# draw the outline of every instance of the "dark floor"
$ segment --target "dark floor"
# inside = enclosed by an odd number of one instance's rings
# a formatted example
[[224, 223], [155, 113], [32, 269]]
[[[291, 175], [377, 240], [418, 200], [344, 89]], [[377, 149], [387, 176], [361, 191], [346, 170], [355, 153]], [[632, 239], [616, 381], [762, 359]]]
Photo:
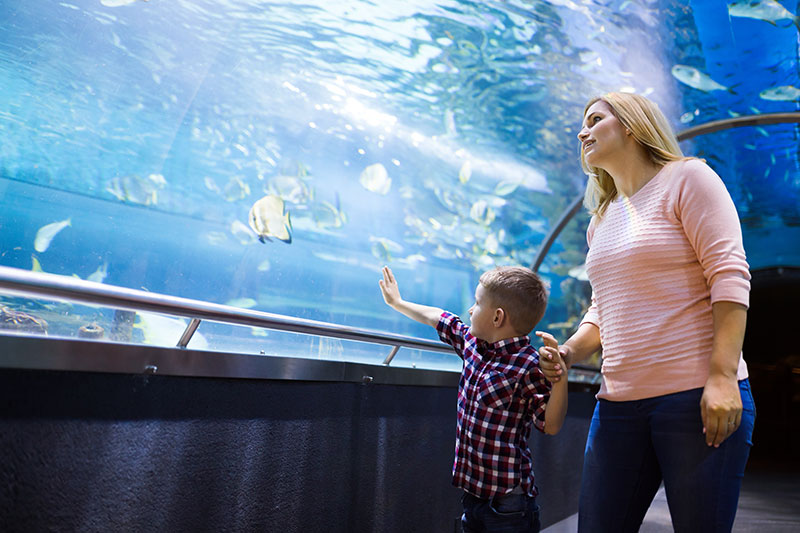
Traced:
[[[800, 533], [800, 471], [794, 468], [782, 469], [772, 466], [749, 468], [744, 479], [736, 518], [733, 529], [734, 533]], [[640, 530], [641, 533], [664, 533], [673, 531], [663, 487], [657, 494]], [[542, 533], [574, 533], [577, 529], [577, 515], [574, 515], [543, 530]]]

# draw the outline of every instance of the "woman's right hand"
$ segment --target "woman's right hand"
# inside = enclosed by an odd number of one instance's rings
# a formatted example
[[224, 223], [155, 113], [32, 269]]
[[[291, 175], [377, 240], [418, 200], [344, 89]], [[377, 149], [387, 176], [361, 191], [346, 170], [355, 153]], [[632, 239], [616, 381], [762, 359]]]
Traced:
[[567, 368], [562, 368], [563, 365], [545, 350], [541, 350], [539, 365], [546, 379], [552, 383], [560, 381], [562, 376], [566, 378], [566, 373], [571, 363], [572, 354], [569, 346], [559, 345], [555, 338], [549, 333], [541, 331], [536, 331], [535, 334], [541, 338], [545, 346], [557, 349], [563, 360]]

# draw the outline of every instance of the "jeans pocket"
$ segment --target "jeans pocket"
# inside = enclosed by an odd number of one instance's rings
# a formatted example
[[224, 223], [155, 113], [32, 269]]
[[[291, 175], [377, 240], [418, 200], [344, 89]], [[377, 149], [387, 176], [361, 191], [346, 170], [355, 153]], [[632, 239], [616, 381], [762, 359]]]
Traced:
[[757, 414], [756, 407], [752, 392], [752, 389], [749, 382], [749, 379], [746, 378], [740, 382], [740, 388], [742, 396], [743, 406], [743, 410], [748, 410], [752, 411], [754, 418]]
[[523, 494], [508, 494], [496, 497], [490, 501], [490, 508], [496, 515], [508, 517], [515, 516], [524, 516], [527, 510], [527, 496]]

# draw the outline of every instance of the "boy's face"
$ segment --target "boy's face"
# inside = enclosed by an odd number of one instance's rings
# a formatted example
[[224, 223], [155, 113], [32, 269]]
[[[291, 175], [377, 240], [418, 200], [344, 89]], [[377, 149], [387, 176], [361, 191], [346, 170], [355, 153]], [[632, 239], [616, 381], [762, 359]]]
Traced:
[[495, 315], [496, 308], [492, 303], [482, 284], [479, 283], [475, 292], [475, 302], [469, 310], [470, 320], [470, 332], [476, 337], [482, 340], [488, 340], [492, 338], [493, 334], [493, 322]]

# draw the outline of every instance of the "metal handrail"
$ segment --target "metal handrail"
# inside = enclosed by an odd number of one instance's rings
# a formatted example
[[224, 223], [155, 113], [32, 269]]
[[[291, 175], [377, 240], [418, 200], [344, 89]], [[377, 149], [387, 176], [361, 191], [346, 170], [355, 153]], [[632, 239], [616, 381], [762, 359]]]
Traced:
[[[704, 123], [682, 131], [676, 135], [677, 141], [682, 142], [698, 136], [734, 128], [750, 126], [771, 125], [786, 123], [800, 123], [800, 112], [787, 112], [785, 113], [773, 113], [735, 117]], [[562, 213], [556, 223], [545, 238], [532, 264], [531, 269], [537, 271], [555, 241], [563, 229], [579, 210], [585, 194], [581, 192]]]
[[439, 342], [412, 337], [386, 333], [258, 311], [114, 286], [47, 273], [34, 272], [0, 265], [0, 292], [28, 297], [40, 297], [86, 303], [133, 311], [146, 311], [190, 318], [190, 323], [175, 346], [185, 348], [202, 320], [207, 320], [319, 336], [392, 346], [392, 350], [382, 364], [389, 365], [400, 347], [454, 354], [451, 347]]

